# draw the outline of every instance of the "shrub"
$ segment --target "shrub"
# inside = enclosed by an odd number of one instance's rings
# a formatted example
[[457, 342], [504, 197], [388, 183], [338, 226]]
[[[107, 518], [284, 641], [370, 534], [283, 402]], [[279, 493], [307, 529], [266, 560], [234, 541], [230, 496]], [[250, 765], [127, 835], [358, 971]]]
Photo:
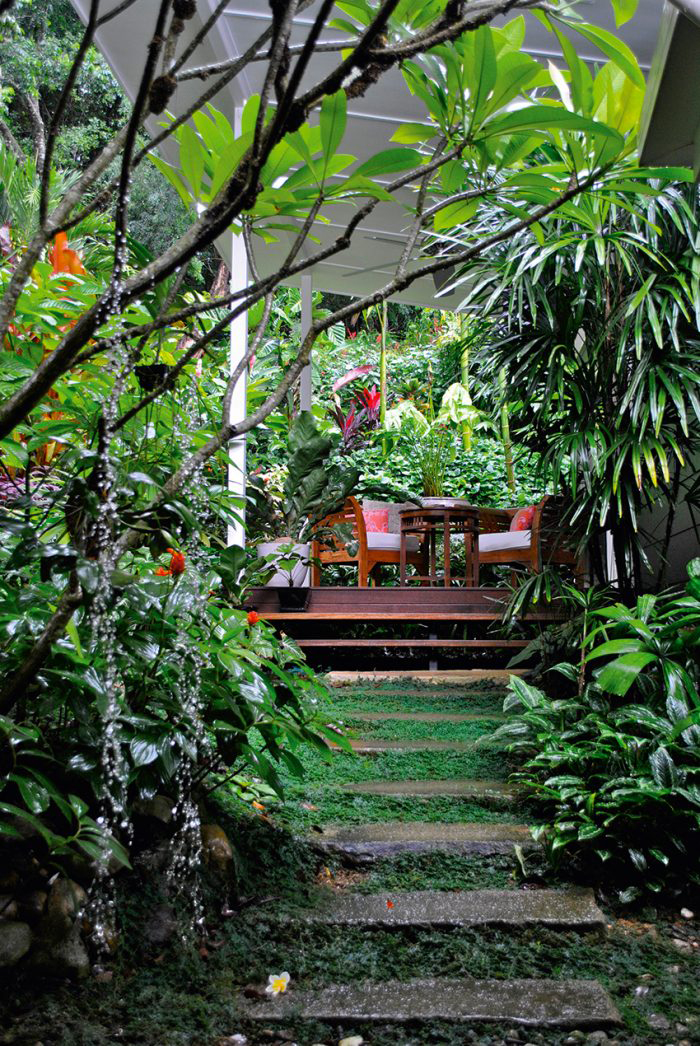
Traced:
[[514, 676], [503, 708], [513, 718], [495, 733], [494, 741], [507, 741], [508, 749], [527, 758], [517, 778], [542, 809], [546, 823], [535, 831], [555, 865], [563, 856], [604, 866], [622, 901], [631, 901], [645, 891], [700, 886], [700, 872], [692, 855], [700, 850], [700, 698], [698, 694], [700, 623], [700, 560], [689, 566], [690, 579], [685, 592], [641, 597], [632, 609], [619, 604], [591, 612], [584, 647], [583, 677], [579, 665], [556, 666], [568, 681], [579, 684], [574, 695], [556, 699]]

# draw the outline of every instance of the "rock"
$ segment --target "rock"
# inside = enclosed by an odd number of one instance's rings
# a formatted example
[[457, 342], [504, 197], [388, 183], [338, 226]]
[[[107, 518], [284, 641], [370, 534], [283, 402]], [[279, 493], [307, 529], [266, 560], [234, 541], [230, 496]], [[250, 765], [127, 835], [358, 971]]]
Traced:
[[695, 915], [693, 911], [687, 908], [681, 908], [680, 914], [683, 919], [690, 920], [694, 919]]
[[692, 947], [691, 943], [682, 939], [678, 938], [672, 938], [671, 941], [672, 945], [679, 951], [685, 954], [690, 954], [692, 951]]
[[352, 1036], [341, 1039], [337, 1046], [363, 1046], [364, 1040], [362, 1036]]
[[223, 873], [227, 873], [230, 869], [233, 859], [233, 853], [231, 845], [225, 832], [220, 826], [207, 824], [201, 826], [201, 832], [204, 862]]
[[671, 1027], [671, 1023], [667, 1018], [659, 1014], [649, 1014], [646, 1019], [650, 1027], [657, 1031], [668, 1031]]
[[82, 979], [88, 976], [90, 971], [90, 961], [81, 937], [79, 924], [75, 923], [66, 937], [56, 940], [49, 937], [39, 941], [29, 960], [30, 966], [40, 974], [48, 977]]
[[157, 795], [149, 799], [142, 799], [135, 802], [133, 808], [135, 814], [142, 817], [156, 820], [167, 826], [172, 820], [174, 803], [173, 800], [166, 796], [162, 795]]
[[87, 893], [77, 882], [59, 876], [54, 882], [49, 892], [46, 907], [46, 914], [41, 925], [42, 936], [51, 936], [57, 939], [65, 937], [69, 932], [73, 924], [87, 901]]
[[16, 919], [19, 913], [19, 908], [16, 900], [11, 894], [0, 894], [0, 919]]
[[13, 891], [20, 881], [20, 877], [16, 871], [13, 871], [0, 875], [0, 892], [4, 893]]
[[153, 909], [143, 928], [144, 938], [148, 945], [159, 948], [169, 943], [176, 932], [178, 927], [177, 917], [171, 906], [163, 904]]
[[216, 1046], [248, 1046], [249, 1041], [247, 1037], [239, 1032], [230, 1036], [223, 1037], [218, 1040]]
[[573, 1046], [573, 1044], [578, 1043], [585, 1041], [586, 1037], [585, 1033], [579, 1030], [573, 1030], [570, 1034], [564, 1041], [567, 1046]]
[[41, 917], [44, 911], [48, 897], [47, 891], [42, 890], [34, 890], [20, 899], [20, 909], [22, 917], [30, 924], [35, 924]]
[[2, 921], [0, 925], [0, 967], [12, 967], [28, 953], [32, 943], [32, 931], [27, 923], [15, 921]]
[[597, 1046], [597, 1044], [605, 1044], [609, 1043], [609, 1038], [605, 1031], [594, 1031], [587, 1036], [585, 1040], [586, 1046]]

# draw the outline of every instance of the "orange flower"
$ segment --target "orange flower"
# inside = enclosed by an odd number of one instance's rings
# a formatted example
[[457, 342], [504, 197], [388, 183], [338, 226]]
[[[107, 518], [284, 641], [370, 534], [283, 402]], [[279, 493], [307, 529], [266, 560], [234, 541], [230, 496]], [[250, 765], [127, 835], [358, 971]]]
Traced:
[[183, 553], [168, 547], [167, 551], [171, 553], [170, 571], [173, 576], [181, 575], [185, 570], [185, 557]]
[[390, 910], [394, 908], [394, 902], [390, 900], [386, 900], [386, 908]]
[[66, 273], [85, 276], [87, 274], [78, 253], [67, 246], [68, 241], [66, 232], [59, 232], [55, 239], [53, 248], [49, 252], [49, 260], [53, 265], [53, 274]]
[[260, 619], [259, 615], [256, 611], [252, 610], [252, 611], [248, 612], [247, 617], [248, 624], [252, 626], [258, 623]]
[[264, 805], [259, 802], [254, 800], [251, 805], [256, 809], [264, 812], [266, 808], [265, 809]]
[[155, 572], [156, 575], [162, 577], [171, 576], [175, 577], [184, 573], [185, 569], [185, 557], [183, 553], [168, 547], [167, 551], [171, 554], [170, 568], [158, 567]]

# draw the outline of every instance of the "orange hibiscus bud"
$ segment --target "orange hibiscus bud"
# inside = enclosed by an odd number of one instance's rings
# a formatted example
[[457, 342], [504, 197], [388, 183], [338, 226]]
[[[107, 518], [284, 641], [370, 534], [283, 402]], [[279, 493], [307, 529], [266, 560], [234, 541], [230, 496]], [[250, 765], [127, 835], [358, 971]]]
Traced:
[[264, 805], [257, 801], [253, 801], [252, 806], [256, 809], [264, 812], [265, 810], [266, 809]]
[[52, 264], [54, 274], [67, 273], [74, 275], [87, 275], [79, 255], [76, 251], [67, 246], [67, 233], [59, 232], [55, 239], [53, 248], [49, 252], [49, 259]]
[[156, 575], [162, 577], [171, 576], [175, 577], [181, 575], [186, 570], [185, 557], [183, 553], [168, 547], [167, 551], [171, 554], [171, 560], [168, 568], [162, 567], [158, 567], [155, 572]]
[[256, 611], [252, 610], [252, 611], [248, 612], [247, 617], [248, 624], [252, 626], [256, 624], [260, 620], [260, 616]]
[[185, 572], [185, 557], [183, 553], [168, 547], [167, 551], [171, 553], [170, 569], [169, 569], [172, 576], [178, 576]]

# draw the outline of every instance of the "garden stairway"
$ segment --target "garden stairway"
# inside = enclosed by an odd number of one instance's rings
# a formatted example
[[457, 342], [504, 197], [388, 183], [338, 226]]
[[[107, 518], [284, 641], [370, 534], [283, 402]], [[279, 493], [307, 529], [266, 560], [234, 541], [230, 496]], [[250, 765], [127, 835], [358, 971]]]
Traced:
[[[486, 695], [493, 706], [485, 711], [463, 710], [464, 692], [457, 711], [424, 710], [431, 700], [457, 701], [456, 692], [437, 689], [419, 698], [408, 688], [366, 690], [375, 709], [362, 709], [362, 692], [356, 693], [354, 709], [343, 708], [343, 716], [356, 730], [370, 727], [374, 735], [352, 741], [356, 753], [366, 754], [367, 779], [335, 782], [337, 792], [361, 802], [414, 800], [421, 805], [422, 820], [410, 820], [418, 811], [412, 808], [404, 820], [325, 824], [314, 842], [334, 857], [361, 867], [402, 854], [507, 854], [535, 847], [528, 826], [512, 821], [515, 793], [503, 777], [447, 777], [443, 770], [474, 751], [474, 743], [429, 736], [434, 730], [488, 728], [501, 717], [494, 709], [495, 692]], [[606, 990], [596, 980], [451, 976], [425, 977], [419, 968], [410, 980], [372, 979], [300, 988], [248, 1007], [249, 1017], [266, 1022], [300, 1020], [365, 1030], [364, 1025], [452, 1023], [458, 1025], [502, 1024], [544, 1029], [599, 1029], [619, 1025], [620, 1017]], [[374, 893], [330, 890], [317, 906], [279, 917], [297, 924], [343, 929], [360, 927], [373, 932], [428, 933], [472, 930], [480, 934], [494, 928], [509, 933], [555, 931], [605, 933], [605, 920], [590, 889], [554, 889], [381, 890]], [[431, 815], [431, 805], [450, 798], [488, 810], [489, 821], [452, 821]], [[423, 755], [432, 762], [436, 776], [392, 777], [390, 771], [399, 772], [401, 758], [413, 760]], [[334, 759], [353, 766], [353, 756], [338, 752]], [[507, 811], [499, 822], [494, 806]], [[483, 764], [493, 772], [493, 756]]]

